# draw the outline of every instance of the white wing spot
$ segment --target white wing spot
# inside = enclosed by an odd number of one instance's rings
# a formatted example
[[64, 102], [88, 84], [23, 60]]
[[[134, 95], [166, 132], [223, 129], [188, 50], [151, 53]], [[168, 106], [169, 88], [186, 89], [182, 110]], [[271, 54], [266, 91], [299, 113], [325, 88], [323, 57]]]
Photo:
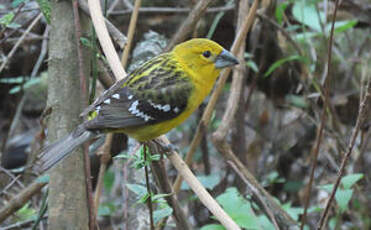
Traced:
[[105, 104], [110, 104], [111, 100], [110, 102], [110, 99], [107, 99], [105, 100], [104, 101]]
[[138, 109], [137, 108], [138, 104], [139, 106], [139, 101], [137, 100], [133, 102], [128, 110], [134, 115], [138, 117], [140, 117], [144, 119], [146, 121], [151, 120], [149, 119], [153, 119], [152, 117], [148, 115], [143, 113], [143, 112]]
[[113, 97], [111, 98], [120, 99], [120, 95], [117, 93], [111, 96]]
[[128, 95], [128, 99], [131, 100], [133, 97], [133, 95]]
[[137, 106], [139, 103], [139, 101], [137, 100], [135, 101], [131, 104], [131, 105], [129, 109], [130, 112], [134, 114], [138, 113]]
[[173, 111], [176, 113], [178, 113], [180, 111], [178, 107], [175, 107]]
[[101, 109], [101, 106], [97, 106], [96, 108], [96, 112], [99, 113]]
[[163, 106], [162, 109], [162, 110], [166, 112], [170, 111], [171, 108], [169, 104], [167, 104]]
[[159, 110], [161, 110], [165, 112], [169, 112], [171, 110], [171, 106], [169, 104], [163, 105], [154, 103], [150, 100], [148, 101], [150, 105]]

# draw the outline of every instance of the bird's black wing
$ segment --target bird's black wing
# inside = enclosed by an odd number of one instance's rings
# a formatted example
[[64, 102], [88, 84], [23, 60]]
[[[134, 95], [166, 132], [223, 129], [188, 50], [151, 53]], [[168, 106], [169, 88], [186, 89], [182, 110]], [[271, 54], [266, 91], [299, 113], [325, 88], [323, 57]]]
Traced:
[[[123, 84], [119, 85], [120, 87], [113, 88], [94, 103], [90, 110], [95, 112], [95, 117], [85, 123], [85, 129], [92, 130], [116, 129], [153, 124], [174, 118], [183, 112], [186, 107], [193, 88], [190, 79], [186, 77], [186, 73], [175, 69], [177, 64], [170, 61], [166, 58], [159, 59], [153, 59], [149, 68], [145, 63], [141, 68], [136, 70], [128, 76], [128, 80]], [[153, 61], [157, 61], [155, 66]]]

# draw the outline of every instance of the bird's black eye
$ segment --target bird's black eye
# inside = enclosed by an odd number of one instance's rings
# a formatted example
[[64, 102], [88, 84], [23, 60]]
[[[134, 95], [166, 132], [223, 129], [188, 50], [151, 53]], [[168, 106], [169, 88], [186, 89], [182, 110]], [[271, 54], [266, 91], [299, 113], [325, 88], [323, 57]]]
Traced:
[[209, 51], [205, 51], [204, 53], [203, 51], [203, 55], [205, 58], [209, 58], [211, 56], [211, 52]]

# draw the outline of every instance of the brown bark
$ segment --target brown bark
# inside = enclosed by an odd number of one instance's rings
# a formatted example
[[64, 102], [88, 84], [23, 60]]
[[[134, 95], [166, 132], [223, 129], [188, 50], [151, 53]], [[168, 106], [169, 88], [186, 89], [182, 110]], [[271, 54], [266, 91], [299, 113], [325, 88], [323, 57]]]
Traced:
[[[80, 86], [77, 49], [75, 37], [72, 4], [68, 1], [59, 1], [53, 0], [51, 3], [52, 9], [49, 54], [48, 85], [48, 105], [52, 110], [48, 123], [48, 140], [52, 142], [64, 136], [73, 130], [80, 122], [79, 116], [81, 108], [80, 103]], [[73, 154], [62, 162], [50, 172], [49, 193], [49, 220], [48, 218], [49, 229], [88, 229], [88, 212], [83, 156], [81, 147], [77, 153]]]

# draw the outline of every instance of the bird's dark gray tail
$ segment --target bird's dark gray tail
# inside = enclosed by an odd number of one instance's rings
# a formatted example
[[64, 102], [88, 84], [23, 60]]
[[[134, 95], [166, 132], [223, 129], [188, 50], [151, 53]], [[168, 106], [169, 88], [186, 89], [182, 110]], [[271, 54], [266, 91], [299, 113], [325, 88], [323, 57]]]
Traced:
[[71, 153], [78, 147], [82, 144], [98, 135], [96, 132], [89, 131], [84, 128], [83, 125], [80, 125], [71, 133], [63, 138], [52, 144], [44, 148], [41, 154], [40, 152], [38, 165], [40, 165], [38, 169], [40, 172], [44, 172], [52, 167]]

